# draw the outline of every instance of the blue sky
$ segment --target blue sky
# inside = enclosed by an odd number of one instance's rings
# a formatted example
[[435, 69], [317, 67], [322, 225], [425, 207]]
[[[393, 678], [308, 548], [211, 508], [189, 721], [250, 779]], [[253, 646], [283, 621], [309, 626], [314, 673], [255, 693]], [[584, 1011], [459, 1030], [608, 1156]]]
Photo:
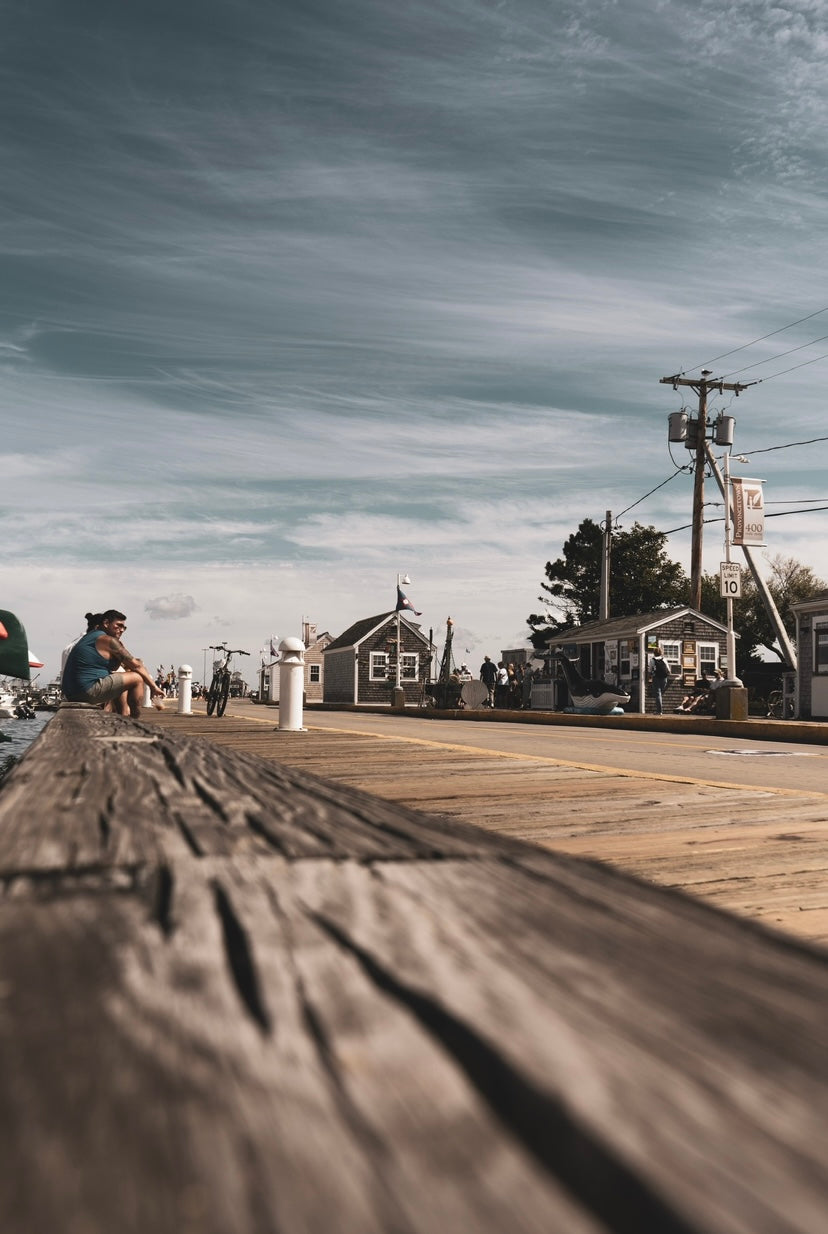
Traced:
[[[49, 678], [88, 608], [121, 607], [130, 617], [126, 644], [153, 666], [190, 661], [201, 676], [202, 647], [224, 638], [255, 653], [271, 635], [298, 634], [303, 615], [337, 635], [352, 621], [393, 607], [397, 572], [410, 573], [408, 592], [441, 643], [448, 614], [473, 662], [523, 640], [547, 562], [582, 519], [624, 510], [675, 471], [666, 443], [666, 418], [683, 400], [658, 378], [702, 364], [825, 307], [828, 3], [507, 0], [226, 2], [104, 3], [99, 0], [7, 0], [0, 80], [4, 177], [0, 186], [0, 351], [2, 604], [20, 615]], [[763, 381], [735, 401], [736, 449], [745, 453], [823, 435], [826, 360], [777, 375], [828, 352], [828, 340], [777, 360], [775, 356], [828, 334], [828, 311], [713, 365], [716, 376]], [[824, 498], [828, 442], [753, 457], [742, 473], [767, 479], [767, 501]], [[828, 578], [824, 511], [769, 519], [769, 552], [796, 555]], [[692, 479], [683, 473], [621, 518], [669, 529], [690, 521]], [[707, 568], [722, 559], [722, 533], [714, 524], [705, 537]], [[671, 535], [670, 552], [689, 569], [689, 532]]]

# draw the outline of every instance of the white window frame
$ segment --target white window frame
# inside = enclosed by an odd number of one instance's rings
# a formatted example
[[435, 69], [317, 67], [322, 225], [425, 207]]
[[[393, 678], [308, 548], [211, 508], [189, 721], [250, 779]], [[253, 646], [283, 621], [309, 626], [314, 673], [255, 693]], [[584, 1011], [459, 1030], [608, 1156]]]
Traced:
[[[710, 672], [720, 668], [720, 648], [718, 643], [698, 641], [696, 647], [697, 669], [699, 678], [704, 676], [705, 672]], [[707, 653], [712, 651], [712, 655]], [[705, 668], [706, 665], [710, 667]]]
[[[812, 635], [813, 641], [813, 676], [828, 676], [828, 618], [814, 618]], [[821, 664], [819, 653], [821, 644], [825, 649], [825, 654]]]
[[400, 662], [400, 677], [401, 681], [417, 681], [419, 669], [419, 653], [402, 652]]
[[662, 640], [660, 644], [663, 656], [669, 667], [672, 675], [676, 676], [681, 674], [681, 644], [680, 640]]
[[618, 662], [621, 679], [627, 679], [631, 677], [631, 660], [632, 640], [622, 639], [619, 644]]
[[374, 681], [384, 681], [388, 679], [389, 656], [387, 652], [373, 651], [369, 653], [369, 680]]
[[309, 683], [318, 684], [321, 682], [321, 672], [322, 666], [318, 663], [308, 665], [309, 672], [308, 677]]

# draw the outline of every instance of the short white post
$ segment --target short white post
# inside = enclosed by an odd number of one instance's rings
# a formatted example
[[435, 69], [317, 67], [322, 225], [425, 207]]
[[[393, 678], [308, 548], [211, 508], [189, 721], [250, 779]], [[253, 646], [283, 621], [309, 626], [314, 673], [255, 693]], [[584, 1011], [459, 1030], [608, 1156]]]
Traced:
[[278, 645], [281, 656], [279, 663], [280, 683], [279, 718], [279, 731], [303, 731], [304, 652], [306, 647], [300, 638], [288, 637]]
[[145, 709], [151, 707], [151, 695], [149, 686], [145, 684], [144, 686], [143, 705]]
[[193, 670], [190, 665], [183, 664], [178, 667], [178, 714], [192, 715], [192, 680]]

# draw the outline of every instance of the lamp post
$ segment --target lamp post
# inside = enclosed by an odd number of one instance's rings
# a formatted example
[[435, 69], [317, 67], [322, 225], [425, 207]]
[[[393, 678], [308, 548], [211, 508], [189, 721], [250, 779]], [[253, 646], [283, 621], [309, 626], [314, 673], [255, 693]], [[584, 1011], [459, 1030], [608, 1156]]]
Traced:
[[[395, 689], [401, 689], [401, 620], [399, 607], [397, 607], [396, 614], [396, 656]], [[412, 582], [407, 573], [401, 574], [397, 573], [397, 605], [399, 605], [399, 592], [402, 585], [408, 585]]]

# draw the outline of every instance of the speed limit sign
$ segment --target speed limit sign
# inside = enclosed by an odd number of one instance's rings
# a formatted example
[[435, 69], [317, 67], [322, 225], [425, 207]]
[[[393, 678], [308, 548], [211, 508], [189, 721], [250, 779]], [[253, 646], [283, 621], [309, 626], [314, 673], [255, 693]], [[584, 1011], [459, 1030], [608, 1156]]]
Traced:
[[741, 566], [737, 563], [721, 562], [720, 567], [720, 595], [725, 598], [741, 598]]

